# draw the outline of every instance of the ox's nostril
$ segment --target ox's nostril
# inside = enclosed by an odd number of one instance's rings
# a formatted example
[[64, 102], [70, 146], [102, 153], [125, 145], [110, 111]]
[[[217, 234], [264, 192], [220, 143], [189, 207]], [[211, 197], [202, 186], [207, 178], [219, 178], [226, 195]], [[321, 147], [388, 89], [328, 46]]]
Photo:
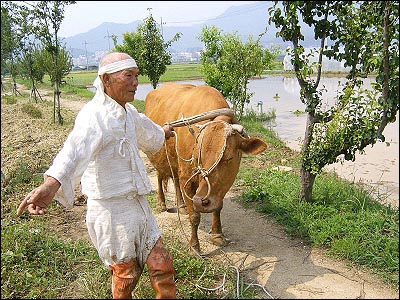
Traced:
[[202, 201], [202, 205], [205, 206], [209, 204], [210, 202], [207, 198], [205, 199], [200, 200]]

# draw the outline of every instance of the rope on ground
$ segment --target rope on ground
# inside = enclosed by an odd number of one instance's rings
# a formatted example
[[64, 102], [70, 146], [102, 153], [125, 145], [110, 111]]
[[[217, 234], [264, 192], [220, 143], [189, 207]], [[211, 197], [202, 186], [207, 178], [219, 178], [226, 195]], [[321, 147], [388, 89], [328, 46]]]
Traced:
[[265, 287], [259, 284], [249, 283], [251, 284], [247, 284], [247, 285], [252, 286], [256, 286], [262, 288], [265, 293], [271, 298], [269, 299], [274, 299], [272, 295], [265, 289]]
[[[228, 266], [236, 270], [237, 277], [236, 282], [236, 299], [240, 299], [240, 275], [239, 268], [233, 265]], [[223, 277], [223, 281], [221, 285], [217, 287], [213, 288], [208, 288], [198, 285], [200, 284], [195, 284], [196, 287], [200, 289], [213, 292], [222, 288], [225, 286], [226, 278], [226, 272], [225, 272]], [[272, 295], [267, 291], [265, 287], [259, 284], [250, 283], [246, 283], [246, 285], [251, 286], [256, 286], [262, 288], [265, 293], [271, 298], [269, 299], [274, 299]], [[203, 273], [198, 280], [198, 282], [201, 280], [206, 272], [207, 268], [206, 267]]]
[[[215, 291], [223, 287], [224, 287], [226, 280], [226, 272], [223, 277], [223, 281], [221, 285], [215, 288], [206, 288], [201, 286], [197, 284], [195, 284], [196, 287], [202, 289], [202, 290], [211, 291]], [[206, 266], [202, 274], [198, 280], [198, 282], [202, 279], [207, 270], [207, 266]]]

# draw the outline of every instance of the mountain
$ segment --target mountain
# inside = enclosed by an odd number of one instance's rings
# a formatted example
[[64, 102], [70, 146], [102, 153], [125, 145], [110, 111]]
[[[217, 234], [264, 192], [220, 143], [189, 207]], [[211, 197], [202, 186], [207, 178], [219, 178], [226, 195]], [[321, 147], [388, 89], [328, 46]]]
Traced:
[[[197, 40], [203, 26], [209, 26], [214, 25], [224, 33], [232, 33], [236, 32], [245, 42], [250, 35], [256, 38], [267, 29], [267, 30], [260, 40], [263, 46], [268, 47], [272, 45], [280, 45], [284, 50], [290, 43], [284, 43], [281, 38], [276, 37], [276, 29], [274, 25], [268, 25], [269, 14], [267, 9], [273, 6], [274, 1], [259, 1], [259, 2], [230, 7], [222, 14], [214, 18], [197, 25], [177, 27], [163, 25], [162, 31], [165, 41], [170, 40], [178, 32], [182, 33], [181, 38], [172, 44], [169, 50], [172, 52], [193, 52], [198, 51], [203, 48], [203, 43]], [[71, 51], [73, 57], [88, 54], [88, 56], [93, 55], [97, 51], [107, 51], [113, 48], [113, 42], [110, 35], [115, 35], [117, 38], [117, 43], [121, 44], [123, 40], [122, 33], [135, 31], [138, 25], [143, 23], [143, 20], [137, 20], [131, 23], [123, 24], [108, 22], [103, 23], [97, 27], [86, 32], [70, 37], [64, 39], [67, 49]], [[305, 36], [313, 36], [311, 31], [305, 32]]]

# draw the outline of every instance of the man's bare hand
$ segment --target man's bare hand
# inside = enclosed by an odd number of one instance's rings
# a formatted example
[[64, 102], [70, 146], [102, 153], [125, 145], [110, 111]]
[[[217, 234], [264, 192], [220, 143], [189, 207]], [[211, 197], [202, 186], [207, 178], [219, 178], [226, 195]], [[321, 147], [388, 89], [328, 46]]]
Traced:
[[163, 129], [165, 133], [165, 138], [167, 139], [174, 135], [175, 134], [174, 130], [172, 126], [168, 124], [165, 124], [163, 127]]
[[45, 182], [43, 184], [29, 192], [22, 202], [20, 204], [17, 210], [17, 216], [20, 216], [27, 207], [29, 214], [40, 215], [44, 215], [47, 211], [46, 209], [51, 202], [60, 186], [60, 184], [57, 180], [52, 177], [47, 177]]

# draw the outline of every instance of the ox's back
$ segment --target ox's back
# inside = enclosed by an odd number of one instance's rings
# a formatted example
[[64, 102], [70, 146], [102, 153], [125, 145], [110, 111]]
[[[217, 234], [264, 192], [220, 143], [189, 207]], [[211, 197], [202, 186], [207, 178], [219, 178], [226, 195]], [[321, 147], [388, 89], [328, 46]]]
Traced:
[[161, 125], [165, 123], [177, 120], [182, 118], [182, 112], [184, 118], [188, 117], [208, 111], [223, 108], [229, 108], [228, 104], [221, 93], [213, 87], [202, 85], [204, 86], [196, 86], [189, 84], [167, 83], [147, 94], [145, 102], [145, 114], [155, 122]]

